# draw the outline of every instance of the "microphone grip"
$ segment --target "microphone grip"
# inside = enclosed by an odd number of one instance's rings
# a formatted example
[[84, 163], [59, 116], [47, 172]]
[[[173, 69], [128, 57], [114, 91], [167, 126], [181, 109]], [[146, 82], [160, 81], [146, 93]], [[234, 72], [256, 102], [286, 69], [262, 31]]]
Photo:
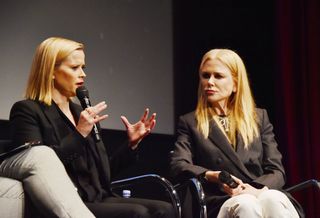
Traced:
[[99, 142], [101, 139], [98, 127], [95, 123], [93, 126], [92, 132], [94, 137], [95, 142]]
[[221, 182], [227, 185], [231, 188], [233, 189], [238, 187], [239, 184], [235, 181], [227, 171], [222, 171], [220, 172], [218, 177]]
[[[101, 138], [97, 124], [93, 124], [92, 134], [95, 141], [95, 142], [99, 142], [101, 139]], [[85, 109], [89, 107], [91, 107], [91, 103], [88, 97], [84, 97], [84, 98], [80, 100], [81, 105], [83, 109]]]

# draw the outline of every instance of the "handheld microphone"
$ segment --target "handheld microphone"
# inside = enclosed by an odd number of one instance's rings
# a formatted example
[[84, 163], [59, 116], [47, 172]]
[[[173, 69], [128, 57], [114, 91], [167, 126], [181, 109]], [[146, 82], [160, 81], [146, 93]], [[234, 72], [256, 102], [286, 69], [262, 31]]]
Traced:
[[[83, 109], [85, 109], [92, 106], [91, 105], [89, 98], [89, 92], [85, 86], [81, 86], [76, 89], [76, 94], [80, 102]], [[94, 124], [93, 127], [92, 132], [95, 142], [97, 142], [101, 140], [101, 139], [100, 135], [99, 130], [96, 124]]]
[[222, 171], [220, 172], [218, 177], [221, 182], [227, 185], [231, 188], [233, 189], [238, 187], [239, 184], [235, 181], [227, 171]]

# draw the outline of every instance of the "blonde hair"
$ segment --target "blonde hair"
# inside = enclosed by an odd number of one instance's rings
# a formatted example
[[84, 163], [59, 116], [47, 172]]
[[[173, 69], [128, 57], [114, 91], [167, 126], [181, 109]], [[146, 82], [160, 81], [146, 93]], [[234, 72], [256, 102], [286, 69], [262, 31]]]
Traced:
[[68, 39], [57, 37], [50, 37], [42, 42], [37, 48], [34, 56], [29, 77], [25, 94], [25, 98], [28, 99], [37, 100], [51, 106], [52, 100], [53, 78], [53, 74], [56, 66], [60, 66], [58, 65], [71, 53], [76, 50], [80, 50], [84, 49], [84, 44], [80, 43]]
[[[231, 122], [231, 127], [229, 137], [230, 142], [235, 146], [236, 144], [236, 134], [239, 133], [243, 140], [246, 148], [259, 134], [258, 130], [257, 119], [255, 108], [255, 104], [250, 87], [245, 66], [241, 58], [234, 51], [227, 49], [215, 49], [208, 51], [203, 57], [199, 69], [200, 72], [206, 61], [216, 59], [223, 63], [230, 69], [234, 83], [236, 87], [236, 92], [231, 95], [227, 105], [230, 112]], [[216, 114], [211, 108], [207, 101], [206, 97], [202, 91], [201, 82], [199, 82], [198, 97], [198, 101], [196, 109], [197, 129], [203, 134], [205, 138], [208, 138], [209, 132], [209, 124], [210, 122]]]

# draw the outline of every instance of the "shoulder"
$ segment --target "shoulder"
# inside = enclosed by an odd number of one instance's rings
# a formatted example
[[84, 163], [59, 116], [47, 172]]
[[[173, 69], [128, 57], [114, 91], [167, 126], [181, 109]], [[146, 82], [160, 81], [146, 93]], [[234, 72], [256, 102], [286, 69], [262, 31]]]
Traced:
[[268, 116], [268, 113], [266, 109], [262, 108], [256, 108], [256, 113], [258, 117], [263, 117]]
[[13, 112], [17, 110], [29, 110], [27, 109], [36, 110], [38, 107], [40, 110], [40, 103], [36, 101], [27, 99], [28, 100], [22, 100], [15, 103], [13, 105], [11, 109], [11, 112]]
[[179, 119], [182, 120], [188, 121], [191, 122], [196, 120], [195, 113], [195, 111], [193, 111], [188, 113], [187, 113], [183, 115], [181, 115]]
[[182, 126], [187, 126], [191, 127], [196, 126], [196, 122], [197, 122], [196, 120], [195, 111], [194, 111], [187, 113], [183, 115], [182, 115], [179, 117], [178, 128]]
[[270, 122], [267, 110], [263, 108], [256, 108], [257, 121], [259, 126], [262, 126], [266, 124], [269, 124]]
[[264, 114], [268, 113], [267, 112], [266, 109], [262, 108], [257, 108], [255, 109], [257, 117], [260, 118], [264, 116]]
[[22, 100], [15, 103], [13, 105], [10, 111], [10, 120], [17, 116], [38, 116], [38, 115], [43, 113], [44, 106], [45, 107], [46, 107], [43, 103], [33, 100], [28, 99], [26, 100]]

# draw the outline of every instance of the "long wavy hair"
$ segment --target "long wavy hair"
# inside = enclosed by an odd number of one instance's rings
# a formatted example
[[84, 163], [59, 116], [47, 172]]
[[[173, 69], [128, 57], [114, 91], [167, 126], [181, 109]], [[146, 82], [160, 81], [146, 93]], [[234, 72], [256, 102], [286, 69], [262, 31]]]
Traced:
[[63, 60], [71, 53], [76, 50], [84, 50], [84, 45], [75, 41], [63, 38], [57, 37], [50, 37], [42, 42], [36, 49], [31, 68], [25, 94], [25, 98], [28, 99], [37, 100], [46, 104], [47, 105], [51, 105], [52, 101], [53, 79], [53, 75], [56, 67], [60, 65]]
[[[230, 112], [231, 128], [228, 137], [232, 145], [235, 146], [236, 142], [237, 133], [241, 136], [245, 144], [245, 148], [259, 135], [258, 128], [255, 104], [250, 87], [245, 65], [239, 55], [233, 51], [228, 49], [215, 49], [208, 51], [203, 57], [199, 69], [199, 75], [205, 63], [209, 60], [217, 59], [230, 69], [234, 83], [236, 87], [236, 92], [231, 95], [227, 104], [227, 106]], [[205, 138], [208, 138], [210, 129], [209, 123], [213, 120], [216, 115], [214, 111], [208, 103], [202, 87], [201, 82], [199, 82], [198, 95], [198, 101], [196, 109], [197, 129], [203, 134]]]

